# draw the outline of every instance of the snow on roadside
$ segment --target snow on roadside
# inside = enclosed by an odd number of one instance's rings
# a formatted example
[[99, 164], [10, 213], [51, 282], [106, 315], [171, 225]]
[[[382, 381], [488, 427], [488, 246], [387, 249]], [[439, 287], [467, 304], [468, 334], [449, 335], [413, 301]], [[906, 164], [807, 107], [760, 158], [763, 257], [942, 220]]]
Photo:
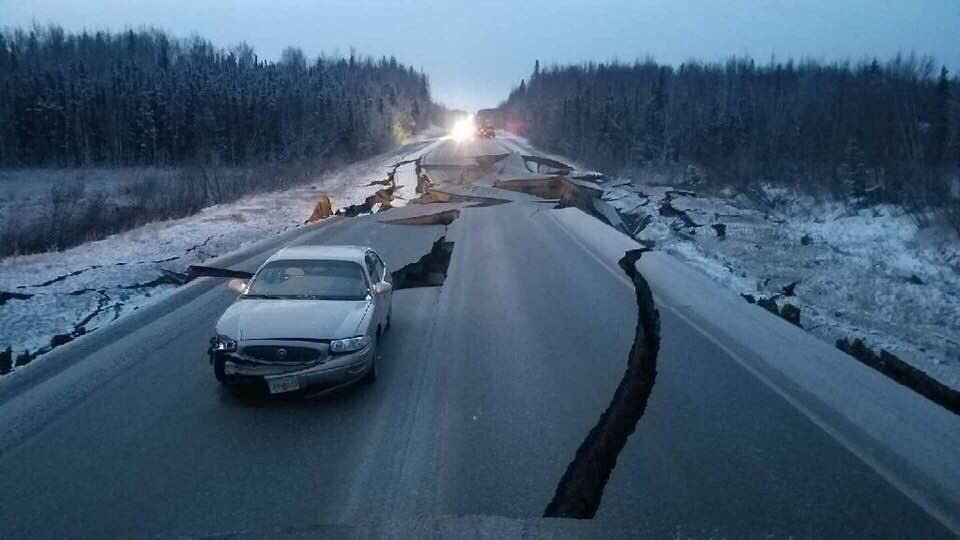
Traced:
[[[672, 254], [727, 287], [746, 296], [773, 297], [801, 308], [801, 326], [828, 342], [860, 336], [874, 350], [885, 349], [951, 387], [960, 389], [960, 244], [949, 230], [920, 229], [901, 209], [889, 205], [853, 210], [839, 203], [819, 202], [809, 197], [764, 187], [773, 206], [760, 206], [742, 195], [710, 196], [666, 187], [627, 182], [609, 182], [603, 198], [637, 222], [636, 239]], [[784, 290], [796, 282], [792, 297]]]
[[[366, 185], [385, 177], [389, 167], [398, 161], [418, 157], [431, 142], [421, 139], [406, 145], [396, 151], [369, 159], [319, 176], [309, 183], [292, 189], [249, 196], [232, 203], [211, 206], [194, 215], [180, 219], [154, 223], [63, 251], [11, 257], [0, 260], [0, 292], [31, 295], [26, 299], [8, 298], [0, 307], [0, 352], [12, 346], [15, 358], [25, 351], [33, 353], [114, 320], [174, 290], [178, 277], [187, 267], [241, 248], [246, 245], [301, 225], [310, 215], [319, 196], [330, 195], [335, 208], [361, 203], [381, 186]], [[398, 195], [412, 198], [414, 185], [398, 188]]]
[[[769, 185], [762, 186], [766, 205], [729, 190], [716, 197], [668, 186], [644, 184], [628, 178], [598, 179], [604, 192], [602, 198], [619, 212], [640, 243], [668, 252], [720, 284], [743, 295], [776, 299], [801, 308], [800, 325], [832, 345], [840, 338], [860, 338], [873, 350], [884, 349], [947, 385], [960, 390], [960, 245], [954, 232], [935, 228], [920, 229], [902, 209], [891, 206], [877, 206], [853, 210], [844, 204], [821, 201]], [[567, 158], [533, 151], [529, 142], [519, 136], [500, 139], [513, 149], [548, 157], [584, 169]]]

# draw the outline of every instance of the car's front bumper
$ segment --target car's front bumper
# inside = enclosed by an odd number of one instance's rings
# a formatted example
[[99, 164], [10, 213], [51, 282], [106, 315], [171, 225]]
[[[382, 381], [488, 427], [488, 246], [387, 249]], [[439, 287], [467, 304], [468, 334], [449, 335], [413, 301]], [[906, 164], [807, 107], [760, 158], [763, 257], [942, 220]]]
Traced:
[[311, 365], [303, 366], [280, 365], [248, 361], [227, 353], [225, 357], [224, 374], [238, 382], [250, 382], [261, 381], [269, 385], [269, 380], [296, 378], [299, 388], [318, 387], [336, 387], [358, 381], [372, 369], [374, 354], [374, 347], [369, 345], [357, 352], [327, 357], [326, 361]]

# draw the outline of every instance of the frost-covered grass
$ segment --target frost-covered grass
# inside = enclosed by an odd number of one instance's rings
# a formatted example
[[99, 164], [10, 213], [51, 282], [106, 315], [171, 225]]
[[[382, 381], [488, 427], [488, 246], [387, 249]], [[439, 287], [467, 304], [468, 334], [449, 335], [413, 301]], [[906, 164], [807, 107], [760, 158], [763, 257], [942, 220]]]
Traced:
[[[27, 351], [33, 353], [49, 348], [53, 337], [78, 333], [81, 322], [84, 331], [90, 331], [170, 292], [177, 285], [169, 276], [185, 272], [187, 266], [239, 249], [246, 245], [301, 225], [311, 213], [320, 195], [330, 195], [335, 208], [360, 203], [380, 187], [367, 185], [370, 181], [383, 179], [390, 165], [399, 160], [412, 157], [423, 151], [428, 141], [416, 141], [394, 152], [366, 160], [314, 178], [309, 183], [289, 189], [244, 197], [232, 203], [210, 206], [189, 217], [152, 223], [62, 251], [9, 257], [0, 260], [0, 292], [33, 295], [26, 299], [8, 299], [0, 308], [0, 351], [12, 346], [15, 356]], [[414, 185], [399, 188], [398, 195], [414, 197]], [[402, 205], [404, 200], [396, 200], [395, 205]]]
[[[839, 202], [819, 201], [804, 195], [765, 187], [768, 203], [758, 203], [745, 196], [729, 192], [716, 196], [681, 192], [668, 187], [626, 182], [610, 182], [604, 196], [612, 205], [640, 220], [646, 216], [651, 221], [636, 234], [637, 239], [673, 254], [738, 293], [768, 297], [785, 294], [783, 288], [796, 281], [795, 296], [780, 296], [777, 300], [800, 306], [802, 326], [831, 344], [841, 337], [861, 337], [871, 348], [887, 350], [953, 388], [960, 388], [960, 243], [952, 231], [938, 228], [919, 228], [901, 208], [886, 205], [855, 209]], [[665, 201], [688, 216], [695, 225], [690, 226], [678, 215], [661, 215]], [[713, 224], [725, 225], [725, 237], [720, 238]]]
[[206, 167], [202, 168], [141, 168], [18, 169], [0, 171], [0, 257], [67, 248], [131, 229], [149, 222], [183, 217], [192, 214], [209, 205], [234, 201], [243, 195], [284, 188], [304, 182], [306, 167], [274, 166], [257, 168]]

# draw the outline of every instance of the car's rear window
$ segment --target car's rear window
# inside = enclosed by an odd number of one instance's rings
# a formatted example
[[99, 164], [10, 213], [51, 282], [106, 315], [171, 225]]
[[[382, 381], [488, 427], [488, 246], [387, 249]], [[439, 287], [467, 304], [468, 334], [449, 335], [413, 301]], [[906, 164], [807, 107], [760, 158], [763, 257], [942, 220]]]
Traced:
[[248, 298], [319, 299], [338, 300], [362, 300], [368, 295], [367, 285], [362, 266], [355, 262], [331, 260], [281, 260], [268, 263], [255, 275], [246, 296]]

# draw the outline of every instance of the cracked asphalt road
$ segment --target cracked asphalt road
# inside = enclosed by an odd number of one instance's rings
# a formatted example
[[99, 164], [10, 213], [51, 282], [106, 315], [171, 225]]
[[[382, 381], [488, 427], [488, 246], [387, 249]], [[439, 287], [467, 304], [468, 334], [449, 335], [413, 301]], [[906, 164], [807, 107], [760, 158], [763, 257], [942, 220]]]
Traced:
[[[368, 244], [378, 250], [393, 270], [421, 258], [441, 235], [455, 244], [444, 286], [396, 291], [392, 330], [384, 339], [378, 382], [313, 401], [236, 396], [218, 387], [204, 354], [216, 320], [234, 298], [224, 282], [209, 279], [190, 284], [171, 297], [57, 351], [27, 377], [6, 386], [0, 396], [0, 537], [210, 534], [229, 531], [268, 532], [278, 527], [363, 523], [420, 516], [480, 514], [522, 518], [539, 516], [580, 443], [607, 405], [624, 369], [637, 318], [634, 291], [614, 260], [588, 254], [564, 232], [557, 210], [520, 196], [513, 203], [484, 207], [460, 206], [460, 216], [449, 225], [396, 225], [373, 216], [335, 219], [286, 234], [230, 262], [236, 269], [251, 270], [283, 244]], [[664, 311], [657, 381], [645, 413], [613, 472], [592, 531], [630, 526], [648, 534], [948, 537], [947, 529], [686, 321]], [[477, 150], [444, 142], [433, 157], [448, 160]]]

